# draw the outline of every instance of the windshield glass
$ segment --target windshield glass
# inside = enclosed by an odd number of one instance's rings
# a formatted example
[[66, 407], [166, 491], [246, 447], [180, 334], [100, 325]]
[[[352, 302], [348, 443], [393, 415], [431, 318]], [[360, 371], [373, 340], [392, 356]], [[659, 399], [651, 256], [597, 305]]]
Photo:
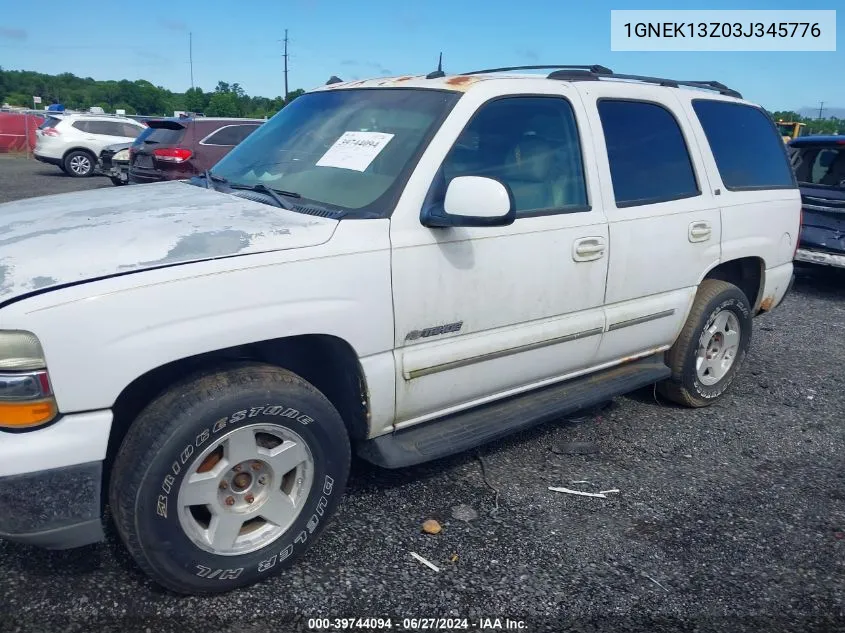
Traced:
[[348, 211], [364, 208], [382, 214], [386, 209], [382, 208], [402, 184], [440, 121], [457, 101], [459, 95], [443, 91], [404, 89], [345, 89], [308, 93], [296, 99], [224, 157], [212, 170], [214, 174], [226, 178], [231, 184], [248, 185], [263, 184], [270, 188], [297, 193], [305, 200], [335, 206]]
[[798, 182], [802, 184], [837, 187], [845, 187], [845, 148], [810, 146], [793, 149], [791, 158]]

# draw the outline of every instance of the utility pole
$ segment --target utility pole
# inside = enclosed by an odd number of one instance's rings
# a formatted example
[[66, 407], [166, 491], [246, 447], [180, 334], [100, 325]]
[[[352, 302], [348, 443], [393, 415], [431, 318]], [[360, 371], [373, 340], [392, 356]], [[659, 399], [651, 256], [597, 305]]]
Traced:
[[824, 101], [820, 102], [819, 113], [818, 119], [821, 120], [822, 118], [823, 109]]
[[192, 32], [189, 32], [189, 55], [190, 71], [191, 89], [194, 89], [193, 69], [192, 62]]
[[285, 29], [284, 48], [284, 52], [283, 56], [284, 60], [284, 82], [285, 86], [284, 96], [285, 102], [287, 102], [288, 96], [288, 31], [289, 30]]

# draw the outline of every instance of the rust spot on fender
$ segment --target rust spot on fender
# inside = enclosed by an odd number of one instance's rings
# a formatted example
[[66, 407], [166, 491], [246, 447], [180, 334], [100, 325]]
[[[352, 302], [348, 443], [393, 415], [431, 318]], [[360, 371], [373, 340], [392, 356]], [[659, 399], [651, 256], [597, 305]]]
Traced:
[[770, 296], [764, 298], [761, 303], [760, 308], [763, 311], [767, 311], [771, 310], [775, 300], [775, 296]]

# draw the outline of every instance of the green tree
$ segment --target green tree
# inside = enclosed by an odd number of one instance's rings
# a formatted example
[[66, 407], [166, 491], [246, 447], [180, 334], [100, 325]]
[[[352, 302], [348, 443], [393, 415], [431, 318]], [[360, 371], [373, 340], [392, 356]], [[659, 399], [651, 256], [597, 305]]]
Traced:
[[238, 116], [239, 108], [239, 104], [236, 96], [230, 92], [215, 92], [211, 96], [205, 113], [210, 116], [230, 117], [234, 117]]
[[185, 110], [192, 112], [205, 112], [208, 104], [209, 97], [203, 92], [201, 88], [197, 87], [188, 90], [185, 94]]

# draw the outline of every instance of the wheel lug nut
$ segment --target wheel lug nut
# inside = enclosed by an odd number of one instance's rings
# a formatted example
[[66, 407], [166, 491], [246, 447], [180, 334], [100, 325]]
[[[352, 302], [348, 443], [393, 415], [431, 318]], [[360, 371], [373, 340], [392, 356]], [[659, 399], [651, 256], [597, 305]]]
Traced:
[[248, 494], [245, 498], [246, 502], [250, 504], [254, 502], [254, 497], [252, 494]]
[[234, 465], [233, 471], [236, 472], [241, 472], [242, 468], [240, 464], [239, 464], [235, 466]]
[[222, 480], [219, 485], [219, 488], [223, 490], [227, 489], [228, 487], [228, 483], [224, 480]]
[[234, 505], [235, 501], [234, 497], [230, 496], [225, 499], [225, 501], [226, 505], [230, 506]]
[[251, 467], [253, 471], [257, 471], [261, 469], [261, 463], [257, 461], [253, 461], [255, 462], [252, 462]]

